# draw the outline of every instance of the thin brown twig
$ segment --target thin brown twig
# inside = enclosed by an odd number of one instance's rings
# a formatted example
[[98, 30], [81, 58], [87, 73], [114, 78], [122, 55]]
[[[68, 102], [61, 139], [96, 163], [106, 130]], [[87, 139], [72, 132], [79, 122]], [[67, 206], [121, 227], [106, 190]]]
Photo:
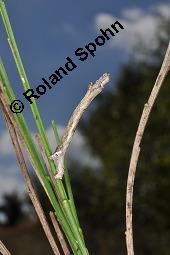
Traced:
[[50, 217], [55, 230], [58, 238], [60, 242], [62, 248], [65, 255], [71, 255], [70, 251], [69, 250], [66, 242], [62, 232], [56, 218], [54, 213], [52, 212], [50, 212]]
[[[25, 180], [28, 190], [29, 195], [34, 206], [41, 223], [47, 237], [55, 255], [60, 255], [60, 253], [53, 237], [46, 218], [36, 192], [31, 181], [29, 174], [20, 145], [17, 134], [18, 129], [8, 105], [5, 97], [3, 94], [1, 87], [0, 88], [0, 101], [1, 105], [9, 131], [11, 138], [17, 157], [19, 164]], [[23, 142], [21, 139], [21, 143], [23, 144]]]
[[50, 200], [51, 201], [50, 197], [49, 196], [45, 186], [40, 176], [35, 163], [33, 158], [29, 150], [26, 145], [22, 135], [14, 117], [13, 114], [10, 109], [6, 99], [3, 92], [2, 88], [3, 88], [2, 82], [0, 80], [0, 103], [3, 110], [9, 118], [12, 124], [16, 131], [20, 141], [23, 147], [26, 151], [28, 155], [28, 157], [35, 172], [41, 184], [46, 192], [46, 193]]
[[75, 109], [71, 116], [63, 135], [61, 139], [61, 142], [57, 147], [55, 151], [50, 157], [50, 159], [52, 159], [56, 162], [58, 169], [56, 176], [55, 174], [55, 179], [62, 179], [64, 172], [64, 157], [68, 147], [70, 143], [76, 128], [82, 115], [94, 98], [102, 91], [105, 86], [110, 80], [110, 75], [106, 73], [105, 72], [94, 84], [92, 83], [89, 84], [87, 92], [83, 98]]
[[0, 253], [3, 255], [11, 255], [11, 254], [7, 248], [6, 247], [0, 239]]
[[56, 184], [55, 186], [55, 181], [56, 181], [53, 174], [51, 172], [50, 167], [47, 156], [46, 155], [45, 148], [44, 150], [43, 144], [40, 137], [38, 133], [36, 134], [35, 135], [35, 140], [36, 140], [42, 156], [44, 162], [48, 171], [49, 175], [51, 179], [51, 183], [53, 186], [55, 192], [60, 201], [62, 201], [62, 198], [60, 192], [58, 190]]
[[134, 142], [131, 157], [128, 176], [127, 182], [126, 201], [126, 239], [127, 251], [128, 255], [134, 255], [133, 237], [132, 220], [132, 216], [133, 194], [133, 190], [135, 177], [136, 169], [140, 152], [140, 146], [144, 131], [150, 115], [152, 108], [159, 93], [159, 92], [164, 80], [168, 73], [170, 69], [170, 43], [169, 43], [164, 60], [157, 78], [150, 95], [148, 101], [144, 106], [144, 107], [139, 124]]
[[60, 255], [59, 249], [58, 248], [51, 231], [46, 217], [40, 202], [36, 191], [32, 183], [24, 158], [18, 139], [16, 131], [7, 115], [5, 115], [6, 122], [8, 127], [11, 138], [17, 157], [20, 167], [20, 168], [22, 172], [28, 189], [28, 193], [33, 204], [35, 209], [43, 228], [48, 240], [55, 255]]

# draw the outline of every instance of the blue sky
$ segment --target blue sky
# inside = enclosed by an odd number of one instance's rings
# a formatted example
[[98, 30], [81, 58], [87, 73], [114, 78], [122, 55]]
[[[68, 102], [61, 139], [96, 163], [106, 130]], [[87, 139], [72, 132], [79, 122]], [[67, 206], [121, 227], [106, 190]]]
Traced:
[[[149, 47], [154, 47], [155, 43], [155, 35], [157, 31], [157, 21], [154, 14], [154, 10], [159, 10], [163, 16], [168, 18], [170, 14], [170, 6], [169, 1], [148, 0], [140, 1], [132, 1], [128, 0], [124, 1], [79, 1], [33, 0], [28, 1], [14, 0], [12, 1], [6, 0], [6, 5], [13, 28], [20, 53], [30, 82], [33, 88], [37, 87], [41, 82], [42, 77], [48, 78], [55, 70], [64, 65], [68, 56], [75, 59], [74, 52], [77, 48], [82, 47], [91, 42], [100, 34], [99, 29], [109, 27], [114, 21], [119, 20], [125, 29], [120, 31], [113, 39], [108, 41], [105, 45], [97, 49], [95, 58], [89, 57], [85, 62], [78, 62], [77, 68], [68, 75], [64, 77], [61, 81], [37, 101], [43, 119], [50, 136], [51, 136], [49, 126], [52, 119], [56, 120], [62, 130], [68, 120], [70, 115], [84, 94], [90, 81], [94, 81], [101, 76], [104, 72], [110, 72], [112, 79], [107, 89], [113, 90], [121, 65], [127, 61], [129, 57], [133, 52], [133, 48], [140, 40]], [[19, 186], [22, 189], [21, 179], [15, 158], [3, 122], [2, 114], [0, 117], [0, 192], [11, 190]], [[6, 67], [9, 77], [18, 99], [23, 99], [22, 95], [23, 91], [21, 84], [7, 41], [7, 37], [1, 20], [0, 22], [0, 52]], [[77, 157], [81, 158], [80, 151], [84, 156], [84, 162], [91, 162], [91, 158], [85, 144], [85, 140], [78, 131], [72, 145], [72, 157]], [[35, 127], [31, 115], [28, 102], [24, 101], [25, 105], [24, 114], [28, 122], [31, 129], [35, 132]], [[96, 158], [96, 165], [100, 164]]]

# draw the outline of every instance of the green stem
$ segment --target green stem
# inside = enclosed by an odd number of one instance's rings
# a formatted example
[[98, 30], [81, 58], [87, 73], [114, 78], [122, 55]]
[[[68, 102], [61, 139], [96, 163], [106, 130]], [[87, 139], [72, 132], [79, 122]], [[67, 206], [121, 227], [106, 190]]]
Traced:
[[[34, 160], [36, 166], [39, 171], [40, 176], [42, 180], [51, 202], [57, 214], [57, 217], [62, 226], [65, 233], [72, 248], [76, 253], [78, 249], [78, 246], [75, 239], [70, 227], [59, 203], [55, 196], [50, 183], [46, 174], [44, 167], [42, 164], [35, 146], [24, 119], [22, 115], [23, 114], [18, 114], [14, 116], [16, 117], [15, 118], [20, 130], [27, 147], [31, 153], [32, 156]], [[5, 94], [9, 102], [12, 102], [15, 98], [13, 91], [10, 85], [9, 80], [6, 73], [3, 64], [1, 59], [0, 64], [0, 80], [3, 82]]]
[[[3, 20], [7, 33], [8, 37], [8, 41], [10, 45], [16, 64], [23, 86], [25, 91], [31, 88], [24, 68], [22, 62], [17, 46], [12, 29], [7, 12], [5, 6], [4, 1], [0, 0], [0, 9]], [[56, 187], [61, 195], [62, 201], [60, 201], [60, 205], [62, 208], [72, 230], [74, 237], [77, 241], [83, 255], [88, 254], [88, 253], [78, 227], [77, 224], [78, 219], [75, 218], [74, 210], [70, 212], [70, 203], [67, 197], [63, 184], [61, 180], [56, 180]], [[57, 201], [53, 191], [47, 180], [46, 175], [46, 171], [39, 157], [31, 137], [29, 131], [24, 124], [24, 119], [17, 117], [16, 119], [21, 119], [18, 122], [22, 131], [22, 135], [25, 136], [26, 143], [31, 154], [33, 158], [37, 165], [37, 169], [39, 169], [40, 175], [44, 184], [46, 190], [53, 204]], [[33, 104], [30, 105], [37, 127], [49, 162], [51, 170], [53, 174], [56, 172], [56, 168], [54, 162], [48, 158], [51, 154], [51, 150], [45, 131], [35, 100], [33, 100]]]
[[[6, 30], [8, 37], [8, 41], [13, 54], [16, 65], [22, 82], [25, 91], [31, 88], [28, 79], [24, 68], [22, 62], [17, 46], [12, 29], [4, 2], [1, 0], [0, 3], [0, 7], [1, 13]], [[51, 153], [50, 147], [45, 131], [36, 103], [35, 99], [33, 99], [33, 103], [30, 105], [34, 118], [35, 121], [40, 134], [41, 139], [48, 159], [52, 152]], [[64, 198], [66, 199], [66, 194], [64, 190], [63, 186], [61, 182], [58, 182], [58, 187]], [[50, 159], [49, 163], [52, 167], [53, 172], [54, 174], [56, 170], [54, 165]]]
[[[83, 241], [84, 241], [84, 237], [82, 231], [82, 229], [81, 229], [79, 224], [78, 217], [75, 205], [73, 194], [71, 186], [70, 179], [68, 172], [68, 169], [66, 165], [66, 161], [65, 163], [64, 177], [67, 193], [69, 198], [70, 208], [71, 209], [74, 216], [80, 233]], [[61, 140], [58, 133], [57, 126], [54, 120], [52, 122], [52, 127], [56, 141], [57, 144], [60, 144]]]

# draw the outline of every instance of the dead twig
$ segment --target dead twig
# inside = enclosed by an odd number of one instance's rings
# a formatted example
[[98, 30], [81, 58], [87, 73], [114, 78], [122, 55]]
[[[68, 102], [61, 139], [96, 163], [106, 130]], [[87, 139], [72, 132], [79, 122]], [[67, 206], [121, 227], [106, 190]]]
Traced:
[[50, 212], [50, 217], [55, 230], [58, 238], [60, 242], [62, 248], [65, 255], [71, 255], [70, 251], [69, 250], [66, 242], [62, 232], [56, 218], [54, 213], [52, 212]]
[[150, 115], [152, 108], [157, 97], [164, 80], [170, 69], [170, 43], [169, 43], [165, 57], [159, 73], [147, 103], [144, 106], [144, 107], [139, 124], [134, 142], [131, 157], [128, 176], [127, 182], [126, 201], [126, 239], [127, 251], [128, 255], [134, 255], [133, 239], [132, 218], [133, 191], [136, 169], [140, 152], [140, 146], [144, 131]]
[[56, 162], [58, 169], [58, 171], [56, 175], [55, 174], [55, 179], [62, 179], [64, 172], [64, 157], [67, 149], [71, 141], [73, 135], [81, 117], [84, 112], [95, 97], [102, 91], [104, 87], [110, 80], [110, 75], [106, 73], [99, 77], [101, 78], [94, 83], [96, 84], [91, 83], [89, 84], [87, 92], [84, 97], [75, 109], [68, 123], [63, 135], [61, 139], [61, 142], [57, 147], [55, 151], [50, 157], [52, 159]]
[[56, 194], [60, 201], [62, 201], [61, 195], [57, 188], [56, 184], [55, 186], [55, 181], [56, 181], [53, 174], [52, 175], [50, 167], [47, 156], [40, 137], [38, 133], [36, 134], [35, 135], [35, 139], [37, 143], [39, 148], [44, 162], [48, 171], [48, 173], [51, 179], [51, 183]]
[[60, 253], [56, 243], [54, 239], [47, 220], [43, 210], [37, 194], [34, 188], [28, 171], [19, 141], [18, 138], [16, 129], [11, 120], [10, 115], [9, 117], [8, 107], [5, 100], [5, 105], [4, 103], [5, 97], [3, 97], [3, 94], [1, 90], [0, 93], [0, 101], [4, 114], [7, 125], [11, 138], [17, 157], [19, 164], [25, 180], [25, 182], [28, 188], [28, 193], [36, 211], [41, 223], [48, 240], [55, 255], [60, 255]]
[[0, 253], [3, 255], [11, 255], [11, 254], [7, 248], [6, 247], [0, 239]]
[[42, 180], [38, 171], [35, 163], [31, 153], [30, 152], [26, 145], [22, 135], [14, 117], [12, 112], [11, 111], [9, 107], [9, 105], [4, 95], [3, 91], [2, 87], [3, 88], [2, 82], [0, 80], [0, 102], [3, 112], [5, 112], [5, 115], [9, 117], [9, 119], [11, 122], [16, 131], [20, 141], [23, 147], [26, 151], [28, 155], [28, 157], [35, 172], [46, 193], [49, 198], [50, 200], [50, 198], [47, 191], [45, 186]]
[[28, 193], [33, 204], [35, 209], [43, 228], [48, 240], [55, 255], [60, 255], [57, 245], [54, 239], [47, 220], [44, 212], [40, 202], [37, 194], [32, 183], [26, 164], [22, 152], [18, 139], [16, 132], [10, 121], [8, 117], [6, 115], [6, 120], [9, 131], [11, 138], [17, 157], [19, 164], [25, 180], [25, 182], [28, 188]]

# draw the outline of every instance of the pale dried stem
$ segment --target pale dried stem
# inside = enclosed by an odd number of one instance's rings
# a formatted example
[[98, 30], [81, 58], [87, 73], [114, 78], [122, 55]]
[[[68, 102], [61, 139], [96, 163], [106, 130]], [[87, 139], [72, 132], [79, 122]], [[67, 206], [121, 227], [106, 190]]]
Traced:
[[11, 254], [7, 248], [6, 247], [0, 239], [0, 253], [3, 255], [11, 255]]
[[58, 223], [54, 213], [52, 212], [50, 212], [50, 217], [55, 230], [58, 238], [60, 242], [62, 248], [65, 255], [71, 255], [70, 251], [69, 250], [63, 234]]
[[25, 181], [28, 188], [28, 192], [32, 202], [34, 206], [41, 223], [47, 237], [55, 255], [60, 255], [60, 253], [53, 237], [46, 218], [39, 200], [35, 190], [32, 184], [29, 174], [20, 145], [18, 138], [19, 135], [19, 137], [22, 145], [25, 145], [24, 144], [23, 140], [13, 116], [10, 110], [5, 97], [3, 94], [2, 90], [2, 86], [0, 86], [0, 101], [1, 105], [9, 130], [11, 138], [18, 160], [21, 170], [24, 176]]
[[87, 92], [76, 108], [71, 116], [63, 135], [61, 139], [61, 143], [57, 146], [55, 152], [49, 157], [55, 161], [58, 169], [56, 176], [55, 174], [55, 179], [62, 179], [64, 172], [64, 160], [65, 154], [70, 143], [76, 128], [82, 115], [94, 98], [102, 91], [105, 86], [110, 80], [110, 75], [106, 73], [99, 77], [101, 78], [94, 83], [96, 84], [91, 83], [89, 84]]
[[136, 169], [140, 152], [140, 146], [144, 131], [150, 115], [152, 108], [157, 97], [160, 89], [167, 74], [170, 69], [170, 43], [169, 43], [165, 57], [159, 73], [147, 103], [144, 106], [144, 107], [139, 124], [133, 146], [130, 163], [128, 176], [127, 183], [126, 204], [126, 239], [127, 251], [128, 255], [134, 255], [133, 239], [132, 218], [133, 191]]
[[28, 189], [28, 193], [33, 204], [35, 209], [43, 228], [48, 240], [55, 255], [60, 255], [60, 253], [56, 243], [54, 239], [51, 231], [46, 217], [40, 202], [36, 191], [32, 183], [24, 158], [18, 139], [16, 131], [9, 118], [6, 114], [5, 116], [6, 122], [8, 127], [11, 138], [17, 157], [20, 167], [21, 170], [23, 174], [24, 178], [26, 184]]
[[29, 159], [36, 174], [46, 193], [50, 200], [51, 202], [51, 200], [46, 189], [44, 184], [40, 176], [31, 154], [26, 145], [19, 128], [13, 115], [13, 114], [10, 109], [6, 99], [3, 93], [2, 87], [3, 89], [2, 83], [0, 80], [0, 102], [3, 108], [3, 109], [6, 113], [6, 114], [9, 118], [12, 124], [17, 132], [17, 134], [21, 143], [23, 147], [26, 151]]
[[60, 192], [58, 190], [56, 184], [55, 186], [55, 181], [56, 181], [53, 174], [52, 175], [50, 167], [47, 156], [46, 155], [45, 148], [44, 150], [43, 144], [39, 135], [40, 134], [35, 134], [35, 140], [36, 140], [42, 156], [44, 162], [48, 171], [49, 175], [51, 179], [51, 183], [53, 187], [56, 194], [60, 201], [62, 201], [62, 198]]

